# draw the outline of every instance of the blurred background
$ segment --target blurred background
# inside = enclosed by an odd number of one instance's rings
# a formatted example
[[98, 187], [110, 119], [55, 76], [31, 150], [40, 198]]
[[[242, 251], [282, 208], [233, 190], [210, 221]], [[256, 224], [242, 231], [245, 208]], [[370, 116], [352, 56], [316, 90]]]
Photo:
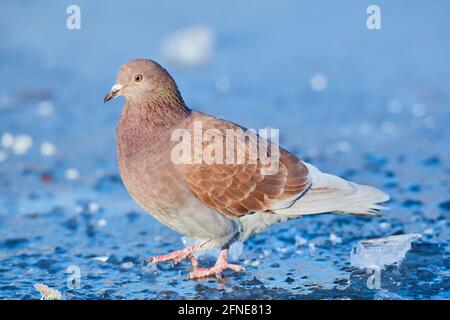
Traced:
[[[437, 1], [233, 1], [49, 1], [10, 1], [0, 3], [0, 298], [37, 299], [41, 296], [32, 286], [41, 282], [61, 291], [65, 299], [265, 298], [314, 299], [437, 299], [450, 297], [449, 279], [450, 143], [450, 84], [449, 1]], [[134, 58], [151, 58], [161, 63], [175, 77], [186, 103], [191, 107], [254, 128], [280, 128], [280, 144], [325, 171], [383, 189], [391, 195], [390, 210], [377, 219], [324, 215], [304, 218], [275, 226], [235, 249], [233, 258], [246, 266], [247, 272], [224, 281], [191, 282], [185, 279], [189, 266], [147, 266], [143, 258], [182, 247], [181, 237], [139, 209], [124, 190], [117, 172], [114, 129], [123, 105], [122, 97], [104, 106], [103, 97], [115, 82], [116, 72], [122, 64]], [[366, 286], [368, 274], [350, 253], [361, 240], [407, 234], [381, 250], [381, 288], [371, 289]], [[366, 24], [368, 5], [375, 4], [381, 8], [381, 30], [369, 30]], [[80, 30], [66, 28], [69, 5], [78, 5], [81, 15]], [[67, 283], [69, 265], [81, 268], [81, 280], [74, 286]], [[213, 256], [204, 255], [201, 263], [212, 264]], [[383, 262], [384, 253], [395, 260], [395, 264]], [[402, 256], [396, 256], [400, 249], [406, 247]]]

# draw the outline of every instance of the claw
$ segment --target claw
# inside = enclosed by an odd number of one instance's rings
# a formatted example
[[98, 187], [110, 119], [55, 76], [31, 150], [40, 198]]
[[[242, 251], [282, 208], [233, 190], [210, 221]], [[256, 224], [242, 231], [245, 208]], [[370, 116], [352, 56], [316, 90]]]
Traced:
[[199, 279], [209, 277], [214, 275], [217, 279], [222, 279], [223, 272], [227, 269], [230, 269], [236, 272], [244, 271], [244, 268], [242, 266], [235, 264], [231, 264], [227, 262], [228, 249], [222, 249], [222, 250], [218, 258], [216, 263], [213, 267], [209, 268], [202, 268], [194, 267], [194, 270], [188, 274], [188, 279]]
[[194, 246], [175, 251], [168, 254], [164, 255], [157, 256], [146, 259], [147, 263], [151, 263], [166, 262], [171, 261], [174, 267], [183, 260], [190, 260], [193, 267], [193, 269], [188, 275], [188, 279], [196, 279], [205, 278], [213, 275], [219, 279], [222, 279], [223, 272], [227, 269], [230, 269], [236, 272], [246, 271], [242, 266], [236, 264], [232, 264], [227, 262], [228, 258], [228, 248], [223, 248], [220, 253], [215, 265], [210, 268], [202, 268], [198, 267], [199, 264], [197, 259], [195, 258], [194, 254], [203, 248], [199, 245], [194, 245]]
[[[163, 255], [152, 257], [145, 260], [149, 263], [153, 263], [164, 262], [172, 261], [172, 262], [174, 266], [181, 262], [183, 260], [189, 260], [194, 261], [191, 259], [194, 259], [193, 254], [198, 251], [201, 250], [201, 246], [195, 245], [190, 247], [179, 250]], [[197, 263], [195, 266], [193, 262], [194, 267], [199, 264], [195, 261]]]

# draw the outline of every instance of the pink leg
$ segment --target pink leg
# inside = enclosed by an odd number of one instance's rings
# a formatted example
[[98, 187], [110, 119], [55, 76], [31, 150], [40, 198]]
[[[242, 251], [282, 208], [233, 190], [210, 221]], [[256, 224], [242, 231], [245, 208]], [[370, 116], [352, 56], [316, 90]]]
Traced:
[[230, 269], [236, 272], [239, 272], [244, 270], [243, 266], [228, 263], [228, 248], [223, 248], [220, 253], [216, 262], [214, 266], [210, 268], [202, 268], [194, 267], [193, 271], [189, 273], [188, 278], [191, 279], [196, 279], [203, 278], [214, 275], [219, 278], [221, 278], [223, 271], [227, 269]]
[[191, 260], [192, 265], [196, 267], [198, 266], [198, 262], [193, 255], [195, 253], [201, 250], [202, 249], [200, 245], [193, 245], [193, 246], [186, 248], [174, 251], [170, 253], [163, 255], [152, 257], [148, 259], [147, 258], [147, 262], [152, 263], [156, 263], [163, 262], [172, 261], [174, 265], [175, 265], [182, 261], [183, 260]]

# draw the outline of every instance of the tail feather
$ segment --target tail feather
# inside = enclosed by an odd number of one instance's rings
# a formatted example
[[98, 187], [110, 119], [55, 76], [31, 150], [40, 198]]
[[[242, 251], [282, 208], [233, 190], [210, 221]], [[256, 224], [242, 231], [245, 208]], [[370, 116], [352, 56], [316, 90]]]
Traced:
[[373, 187], [354, 183], [333, 175], [322, 172], [311, 164], [305, 163], [308, 168], [312, 183], [310, 190], [288, 208], [280, 209], [273, 212], [295, 216], [333, 212], [334, 213], [361, 215], [373, 215], [377, 214], [379, 210], [387, 209], [380, 204], [389, 200], [389, 196], [383, 192]]

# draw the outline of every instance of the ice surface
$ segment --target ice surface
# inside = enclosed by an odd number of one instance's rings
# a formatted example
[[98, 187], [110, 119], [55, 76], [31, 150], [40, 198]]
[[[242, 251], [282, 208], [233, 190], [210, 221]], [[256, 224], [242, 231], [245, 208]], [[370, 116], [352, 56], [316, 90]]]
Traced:
[[411, 244], [422, 236], [419, 234], [411, 233], [407, 234], [397, 235], [374, 239], [359, 241], [355, 247], [351, 251], [351, 265], [358, 268], [363, 269], [375, 266], [383, 268], [389, 265], [400, 264], [404, 258], [406, 254], [411, 248]]

